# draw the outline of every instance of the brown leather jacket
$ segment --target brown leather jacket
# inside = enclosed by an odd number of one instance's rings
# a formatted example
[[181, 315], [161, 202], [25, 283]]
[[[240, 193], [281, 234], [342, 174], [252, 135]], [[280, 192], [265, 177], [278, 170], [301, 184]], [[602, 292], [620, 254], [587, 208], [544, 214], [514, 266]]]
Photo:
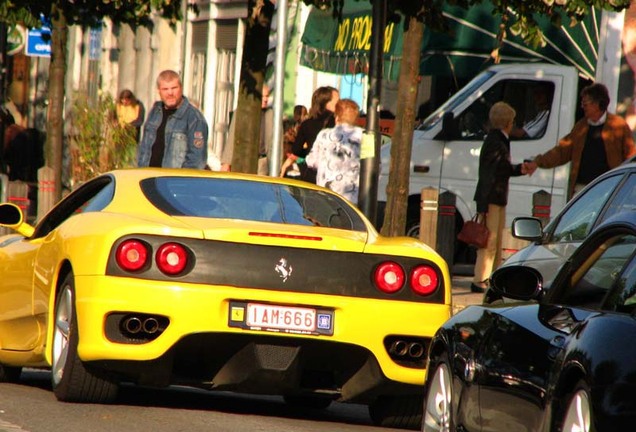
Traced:
[[[539, 168], [553, 168], [571, 161], [568, 189], [568, 200], [573, 196], [576, 179], [579, 171], [583, 149], [589, 127], [586, 119], [584, 118], [576, 123], [571, 132], [559, 141], [558, 145], [545, 153], [537, 156], [534, 160]], [[627, 159], [636, 155], [636, 149], [630, 128], [622, 117], [608, 113], [602, 131], [602, 137], [610, 170], [619, 165]]]

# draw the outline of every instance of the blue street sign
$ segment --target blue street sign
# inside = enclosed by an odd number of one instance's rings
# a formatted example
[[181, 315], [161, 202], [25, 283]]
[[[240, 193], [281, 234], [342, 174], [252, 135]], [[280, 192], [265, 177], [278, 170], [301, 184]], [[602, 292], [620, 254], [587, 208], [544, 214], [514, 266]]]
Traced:
[[29, 56], [50, 57], [51, 53], [51, 41], [50, 36], [51, 32], [49, 27], [44, 26], [41, 28], [28, 30], [27, 34], [26, 55]]

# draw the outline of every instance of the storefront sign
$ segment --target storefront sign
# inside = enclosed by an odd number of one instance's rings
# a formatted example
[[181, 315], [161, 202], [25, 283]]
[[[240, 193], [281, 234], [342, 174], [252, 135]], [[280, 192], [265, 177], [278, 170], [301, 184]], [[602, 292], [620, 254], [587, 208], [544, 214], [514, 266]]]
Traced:
[[[334, 51], [346, 52], [347, 51], [357, 51], [361, 50], [368, 51], [371, 47], [372, 23], [372, 17], [368, 15], [352, 17], [345, 17], [339, 25], [336, 39], [334, 45]], [[395, 23], [390, 23], [385, 27], [384, 45], [383, 49], [384, 53], [392, 53], [393, 34], [395, 26]]]
[[51, 31], [49, 27], [44, 26], [38, 29], [30, 29], [27, 34], [26, 56], [50, 57], [51, 53], [51, 36], [50, 38]]
[[22, 26], [18, 25], [16, 26], [9, 26], [7, 33], [7, 54], [11, 56], [20, 52], [24, 49], [25, 44], [26, 40], [26, 29]]

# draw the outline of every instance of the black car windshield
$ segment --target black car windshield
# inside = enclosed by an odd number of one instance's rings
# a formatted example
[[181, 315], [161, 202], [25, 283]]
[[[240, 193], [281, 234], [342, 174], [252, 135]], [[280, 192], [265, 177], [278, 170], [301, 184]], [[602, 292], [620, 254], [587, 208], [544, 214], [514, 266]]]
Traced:
[[146, 179], [141, 182], [141, 189], [149, 201], [164, 213], [174, 216], [186, 216], [222, 219], [234, 219], [285, 224], [308, 225], [328, 227], [358, 231], [366, 231], [366, 226], [360, 217], [343, 198], [324, 192], [293, 186], [254, 181], [220, 178], [177, 177], [159, 177]]

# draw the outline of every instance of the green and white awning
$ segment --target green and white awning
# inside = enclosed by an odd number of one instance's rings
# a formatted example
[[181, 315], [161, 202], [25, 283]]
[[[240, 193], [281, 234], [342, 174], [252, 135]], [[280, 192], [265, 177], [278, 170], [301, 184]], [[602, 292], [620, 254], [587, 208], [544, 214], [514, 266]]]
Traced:
[[[497, 34], [502, 19], [492, 14], [492, 3], [485, 2], [467, 9], [445, 5], [443, 13], [449, 22], [450, 34], [438, 33], [426, 28], [423, 41], [420, 74], [425, 75], [451, 75], [464, 78], [471, 77], [495, 62], [493, 52], [497, 46]], [[372, 26], [371, 5], [366, 1], [346, 0], [341, 22], [334, 18], [332, 12], [312, 9], [308, 18], [302, 38], [301, 64], [317, 70], [339, 74], [348, 74], [366, 72], [368, 68]], [[547, 17], [536, 17], [546, 37], [546, 45], [535, 49], [529, 46], [519, 37], [512, 35], [508, 32], [498, 53], [500, 62], [538, 61], [575, 66], [583, 77], [593, 79], [598, 57], [599, 31], [601, 12], [594, 10], [582, 21], [570, 27], [568, 17], [563, 16], [564, 25], [560, 27], [553, 26]], [[399, 23], [390, 23], [385, 30], [384, 59], [384, 74], [386, 79], [397, 80], [402, 51], [403, 21]]]

